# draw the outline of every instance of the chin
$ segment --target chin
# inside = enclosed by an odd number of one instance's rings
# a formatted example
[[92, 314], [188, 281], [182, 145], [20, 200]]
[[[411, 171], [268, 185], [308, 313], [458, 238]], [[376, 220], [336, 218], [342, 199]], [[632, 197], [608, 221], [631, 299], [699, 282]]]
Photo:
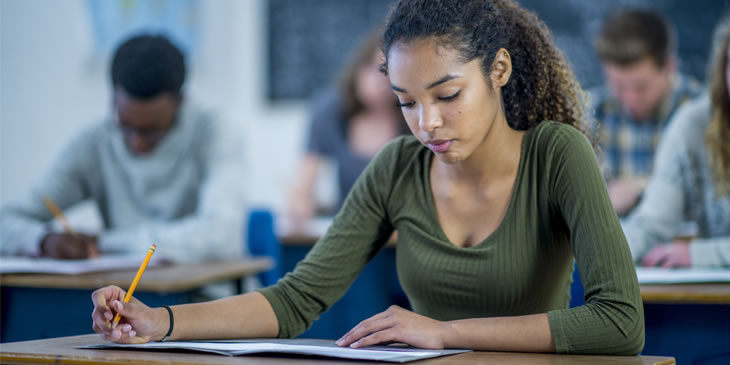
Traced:
[[447, 153], [435, 153], [436, 157], [441, 161], [448, 164], [453, 164], [461, 162], [465, 159], [458, 153], [450, 151], [445, 152]]

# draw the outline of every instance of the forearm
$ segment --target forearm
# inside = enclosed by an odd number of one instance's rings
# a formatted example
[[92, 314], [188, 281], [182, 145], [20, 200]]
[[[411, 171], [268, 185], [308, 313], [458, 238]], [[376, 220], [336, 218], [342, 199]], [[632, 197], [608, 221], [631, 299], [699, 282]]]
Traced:
[[300, 162], [300, 166], [295, 184], [292, 188], [291, 195], [294, 197], [311, 197], [319, 170], [322, 163], [322, 158], [318, 155], [311, 153], [309, 153], [303, 157]]
[[480, 318], [451, 321], [445, 323], [444, 338], [444, 348], [465, 348], [479, 350], [528, 352], [555, 352], [555, 347], [551, 333], [547, 313], [530, 315], [509, 317]]
[[[208, 302], [173, 306], [172, 310], [174, 315], [174, 329], [169, 340], [207, 339], [273, 338], [277, 336], [279, 331], [278, 321], [268, 301], [258, 291]], [[163, 309], [159, 309], [157, 316], [161, 316], [163, 324], [156, 337], [163, 338], [169, 328], [169, 323], [167, 311]]]

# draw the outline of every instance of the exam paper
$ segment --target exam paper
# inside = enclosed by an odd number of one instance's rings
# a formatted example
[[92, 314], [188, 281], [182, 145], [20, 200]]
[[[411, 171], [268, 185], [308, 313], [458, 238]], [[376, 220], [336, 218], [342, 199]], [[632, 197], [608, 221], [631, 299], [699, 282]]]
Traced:
[[636, 271], [639, 284], [668, 284], [691, 283], [702, 283], [725, 282], [730, 282], [730, 270], [726, 269], [701, 269], [697, 268], [683, 269], [671, 269], [653, 268], [637, 267]]
[[206, 342], [188, 341], [154, 342], [138, 345], [115, 344], [111, 343], [107, 344], [84, 346], [78, 346], [78, 348], [96, 349], [105, 348], [164, 349], [180, 349], [207, 352], [230, 356], [263, 353], [270, 353], [293, 354], [362, 360], [369, 360], [401, 363], [423, 359], [466, 352], [471, 350], [425, 350], [402, 346], [370, 346], [365, 348], [357, 349], [336, 346], [333, 341], [325, 340], [295, 339], [282, 339], [275, 340], [267, 339], [265, 340], [247, 340], [227, 342]]
[[[138, 269], [144, 257], [138, 254], [134, 255], [116, 255], [104, 255], [97, 258], [80, 260], [64, 260], [45, 258], [35, 258], [8, 256], [4, 256], [0, 257], [0, 274], [21, 273], [75, 274], [94, 272], [131, 269]], [[159, 258], [152, 257], [148, 265], [150, 267], [161, 264]]]

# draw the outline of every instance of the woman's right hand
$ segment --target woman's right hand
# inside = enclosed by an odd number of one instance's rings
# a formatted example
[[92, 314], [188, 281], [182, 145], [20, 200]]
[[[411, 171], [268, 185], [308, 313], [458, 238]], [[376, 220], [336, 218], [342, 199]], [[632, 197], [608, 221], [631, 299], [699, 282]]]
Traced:
[[[150, 308], [133, 297], [129, 303], [122, 303], [126, 292], [117, 286], [108, 286], [92, 292], [92, 300], [94, 307], [92, 314], [93, 330], [101, 335], [103, 339], [118, 343], [132, 343], [136, 344], [162, 340], [169, 329], [169, 317], [165, 308]], [[112, 328], [113, 317], [118, 313], [122, 314], [121, 319], [116, 327]]]

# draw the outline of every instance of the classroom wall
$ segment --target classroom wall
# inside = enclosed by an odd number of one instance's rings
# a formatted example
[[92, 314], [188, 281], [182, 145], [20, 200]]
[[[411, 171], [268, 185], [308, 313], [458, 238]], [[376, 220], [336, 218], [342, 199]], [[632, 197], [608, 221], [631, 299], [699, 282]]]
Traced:
[[[0, 162], [0, 205], [27, 191], [28, 186], [39, 179], [63, 144], [82, 127], [99, 119], [109, 110], [108, 57], [101, 59], [92, 55], [92, 39], [85, 1], [3, 0], [0, 4]], [[191, 71], [187, 85], [188, 95], [234, 122], [236, 132], [245, 136], [247, 180], [240, 183], [247, 185], [251, 207], [263, 205], [278, 208], [283, 205], [290, 178], [295, 170], [297, 157], [302, 145], [307, 110], [306, 103], [270, 104], [265, 97], [265, 33], [264, 0], [220, 0], [202, 2], [202, 25], [200, 49], [190, 61]], [[319, 193], [327, 200], [334, 194], [334, 183], [322, 185]]]

